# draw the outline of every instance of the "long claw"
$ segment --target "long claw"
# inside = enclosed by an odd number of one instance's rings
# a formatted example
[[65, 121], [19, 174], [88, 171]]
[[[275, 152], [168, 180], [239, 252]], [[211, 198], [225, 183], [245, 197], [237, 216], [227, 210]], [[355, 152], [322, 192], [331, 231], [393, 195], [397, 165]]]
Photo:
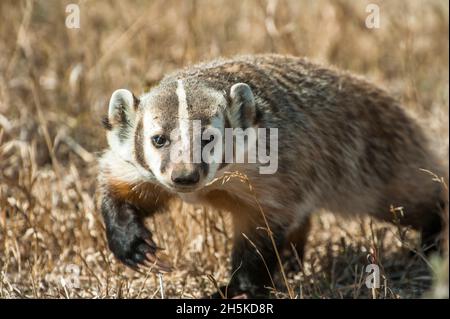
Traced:
[[144, 239], [144, 242], [149, 246], [156, 251], [157, 250], [164, 250], [164, 248], [162, 248], [156, 245], [156, 244], [153, 240], [146, 238], [148, 239]]
[[146, 258], [145, 265], [153, 270], [157, 271], [170, 272], [172, 271], [172, 268], [170, 264], [166, 261], [161, 259], [154, 254], [150, 253], [146, 253]]

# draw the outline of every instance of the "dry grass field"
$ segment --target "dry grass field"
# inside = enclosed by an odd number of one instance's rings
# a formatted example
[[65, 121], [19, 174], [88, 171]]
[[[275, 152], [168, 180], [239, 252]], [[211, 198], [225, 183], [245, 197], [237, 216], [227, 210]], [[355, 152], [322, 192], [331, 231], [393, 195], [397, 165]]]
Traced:
[[[303, 56], [363, 75], [388, 90], [416, 115], [425, 126], [442, 158], [448, 158], [449, 62], [449, 5], [447, 0], [370, 1], [380, 6], [381, 28], [370, 29], [365, 26], [367, 1], [353, 0], [319, 1], [297, 0], [216, 0], [92, 1], [27, 1], [1, 0], [0, 5], [0, 298], [161, 298], [161, 292], [168, 298], [198, 298], [214, 291], [215, 282], [225, 285], [228, 278], [231, 229], [227, 213], [181, 204], [174, 206], [172, 212], [149, 219], [149, 227], [155, 232], [155, 240], [165, 251], [176, 270], [160, 278], [152, 273], [141, 274], [128, 270], [114, 259], [107, 246], [96, 193], [97, 157], [107, 145], [100, 121], [107, 109], [108, 99], [115, 89], [123, 87], [139, 93], [145, 91], [169, 71], [200, 60], [243, 53], [277, 52]], [[317, 212], [309, 240], [305, 266], [302, 271], [289, 272], [288, 283], [297, 298], [389, 298], [448, 297], [448, 261], [410, 253], [418, 248], [418, 235], [412, 231], [365, 218], [348, 221], [326, 212]], [[372, 261], [381, 268], [381, 288], [367, 289], [365, 266]], [[70, 29], [65, 26], [66, 4], [77, 3], [80, 9], [80, 29]], [[275, 297], [286, 298], [285, 282], [281, 280], [274, 291]]]

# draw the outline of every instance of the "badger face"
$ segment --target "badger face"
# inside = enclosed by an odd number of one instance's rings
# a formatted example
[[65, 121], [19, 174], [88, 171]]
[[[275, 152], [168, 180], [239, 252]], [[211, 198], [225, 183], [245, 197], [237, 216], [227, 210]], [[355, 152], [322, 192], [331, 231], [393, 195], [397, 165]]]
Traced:
[[135, 98], [131, 92], [123, 89], [114, 92], [110, 101], [108, 119], [109, 130], [108, 137], [110, 148], [120, 156], [133, 163], [141, 173], [142, 179], [153, 180], [173, 192], [185, 193], [197, 191], [216, 178], [219, 170], [222, 166], [224, 150], [224, 127], [243, 127], [254, 115], [254, 98], [249, 86], [242, 83], [235, 84], [227, 91], [218, 91], [200, 83], [194, 79], [179, 80], [165, 83], [153, 89], [139, 100]]

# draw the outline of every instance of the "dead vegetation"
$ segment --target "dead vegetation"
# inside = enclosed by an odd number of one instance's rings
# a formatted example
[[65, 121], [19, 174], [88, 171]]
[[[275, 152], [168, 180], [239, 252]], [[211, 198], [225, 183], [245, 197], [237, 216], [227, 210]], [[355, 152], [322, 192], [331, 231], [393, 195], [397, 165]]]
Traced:
[[[7, 0], [0, 4], [0, 298], [160, 298], [163, 286], [165, 298], [200, 297], [213, 291], [215, 281], [219, 285], [227, 283], [231, 233], [227, 213], [179, 204], [167, 214], [151, 219], [149, 223], [160, 246], [165, 247], [176, 270], [160, 279], [156, 275], [135, 273], [118, 264], [107, 248], [96, 198], [96, 156], [106, 144], [99, 120], [104, 115], [109, 96], [114, 89], [124, 87], [143, 92], [169, 71], [195, 61], [240, 53], [275, 52], [305, 56], [362, 74], [388, 89], [420, 118], [442, 156], [448, 157], [448, 1], [380, 1], [381, 29], [367, 29], [364, 25], [367, 1], [296, 1], [292, 0], [206, 1], [80, 1], [81, 29], [65, 28], [65, 8], [69, 1], [19, 1]], [[411, 256], [410, 251], [417, 249], [417, 233], [367, 219], [347, 221], [323, 211], [315, 217], [304, 270], [288, 273], [286, 279], [277, 278], [276, 296], [302, 298], [409, 298], [422, 296], [426, 291], [429, 297], [448, 297], [448, 263], [437, 259], [430, 261], [419, 255]], [[375, 262], [381, 269], [381, 289], [367, 289], [365, 266]]]

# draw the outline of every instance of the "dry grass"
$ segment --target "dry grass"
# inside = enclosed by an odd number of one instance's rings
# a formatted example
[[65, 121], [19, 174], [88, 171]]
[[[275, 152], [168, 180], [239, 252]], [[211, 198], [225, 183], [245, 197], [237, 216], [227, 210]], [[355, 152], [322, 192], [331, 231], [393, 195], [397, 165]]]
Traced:
[[[95, 157], [105, 145], [105, 138], [98, 121], [106, 111], [107, 100], [114, 88], [127, 87], [138, 93], [144, 91], [168, 71], [195, 61], [235, 53], [275, 52], [302, 55], [362, 74], [388, 89], [415, 113], [426, 126], [436, 147], [443, 156], [448, 156], [448, 4], [447, 0], [381, 1], [381, 28], [370, 30], [364, 26], [366, 1], [225, 0], [209, 1], [137, 1], [127, 4], [123, 1], [79, 1], [81, 12], [81, 29], [70, 30], [65, 27], [65, 4], [75, 1], [21, 1], [7, 0], [0, 3], [0, 298], [32, 297], [43, 298], [87, 297], [160, 298], [160, 283], [157, 276], [132, 273], [116, 262], [107, 248], [95, 194], [97, 169]], [[308, 247], [305, 269], [301, 272], [289, 272], [287, 281], [296, 298], [416, 298], [430, 289], [433, 274], [440, 274], [433, 297], [448, 288], [448, 265], [438, 260], [430, 262], [420, 256], [411, 257], [409, 251], [417, 247], [417, 233], [366, 219], [353, 221], [343, 220], [323, 211], [316, 216]], [[165, 297], [200, 297], [214, 290], [214, 282], [227, 283], [231, 233], [227, 214], [179, 204], [171, 212], [148, 221], [159, 244], [166, 248], [177, 270], [163, 277]], [[366, 288], [364, 268], [371, 260], [382, 268], [382, 287], [373, 291]], [[280, 285], [277, 297], [287, 297], [281, 281]]]

